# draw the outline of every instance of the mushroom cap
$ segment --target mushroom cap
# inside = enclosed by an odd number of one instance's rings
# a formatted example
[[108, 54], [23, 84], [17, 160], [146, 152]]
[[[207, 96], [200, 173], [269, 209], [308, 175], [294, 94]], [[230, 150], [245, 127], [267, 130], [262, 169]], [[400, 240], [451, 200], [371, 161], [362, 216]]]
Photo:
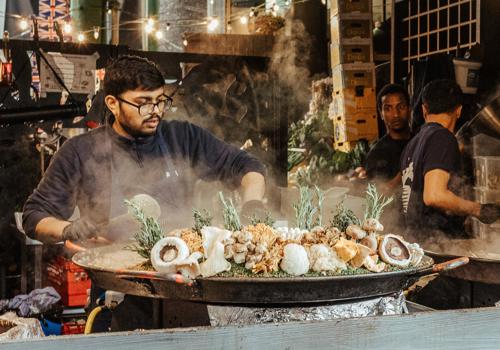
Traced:
[[346, 229], [346, 234], [352, 238], [358, 240], [360, 240], [364, 238], [367, 234], [367, 232], [362, 229], [359, 225], [356, 225], [352, 224], [354, 225], [349, 225]]
[[384, 230], [384, 226], [376, 219], [372, 218], [368, 218], [363, 222], [362, 227], [365, 230], [369, 232], [381, 232]]
[[378, 247], [378, 243], [377, 236], [375, 233], [370, 233], [370, 234], [363, 238], [360, 242], [360, 244], [365, 246], [369, 248], [370, 249], [372, 254], [376, 252]]
[[[189, 249], [186, 243], [182, 239], [175, 237], [166, 237], [159, 240], [152, 248], [150, 258], [154, 269], [159, 272], [171, 273], [175, 273], [177, 268], [176, 267], [178, 263], [189, 257]], [[166, 254], [165, 250], [172, 250]], [[168, 256], [168, 260], [164, 259]]]
[[401, 267], [406, 267], [410, 264], [412, 256], [410, 249], [407, 247], [407, 243], [399, 237], [393, 234], [388, 234], [384, 236], [379, 245], [378, 252], [381, 259], [385, 262], [391, 265]]
[[371, 251], [371, 249], [361, 244], [357, 244], [358, 252], [350, 261], [350, 265], [356, 268], [357, 268], [361, 267], [364, 263], [365, 259], [370, 255]]

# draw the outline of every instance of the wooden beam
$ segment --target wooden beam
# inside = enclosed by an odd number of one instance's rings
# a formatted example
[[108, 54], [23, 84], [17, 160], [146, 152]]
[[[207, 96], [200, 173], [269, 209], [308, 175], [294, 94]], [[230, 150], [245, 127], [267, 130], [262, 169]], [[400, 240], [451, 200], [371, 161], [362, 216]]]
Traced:
[[396, 349], [400, 350], [409, 349], [443, 350], [450, 349], [475, 349], [479, 350], [498, 349], [500, 342], [500, 308], [484, 308], [461, 310], [425, 312], [407, 315], [369, 317], [317, 322], [301, 322], [244, 326], [246, 327], [196, 328], [110, 333], [85, 336], [70, 336], [52, 337], [39, 340], [23, 342], [8, 342], [0, 343], [0, 349], [22, 350], [29, 349], [46, 350], [111, 349], [162, 349], [286, 349]]

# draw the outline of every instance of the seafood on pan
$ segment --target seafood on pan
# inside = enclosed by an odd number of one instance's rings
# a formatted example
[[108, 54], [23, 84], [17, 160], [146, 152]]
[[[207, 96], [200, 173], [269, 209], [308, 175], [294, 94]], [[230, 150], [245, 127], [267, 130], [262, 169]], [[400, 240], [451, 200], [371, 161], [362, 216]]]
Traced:
[[[384, 232], [384, 226], [379, 221], [383, 208], [392, 201], [379, 195], [373, 185], [368, 185], [365, 217], [362, 221], [340, 205], [334, 218], [326, 225], [321, 225], [321, 203], [323, 199], [320, 189], [301, 188], [301, 195], [299, 203], [294, 205], [296, 216], [297, 228], [275, 227], [268, 216], [264, 221], [254, 217], [249, 225], [242, 225], [232, 201], [221, 198], [223, 205], [224, 228], [212, 226], [210, 215], [206, 212], [202, 213], [195, 211], [195, 225], [191, 228], [181, 229], [166, 233], [158, 232], [152, 236], [157, 237], [155, 242], [144, 233], [151, 232], [151, 227], [145, 228], [146, 220], [142, 220], [143, 228], [141, 233], [136, 234], [136, 245], [131, 247], [148, 259], [154, 269], [160, 272], [180, 273], [190, 278], [218, 276], [314, 276], [363, 273], [376, 273], [414, 267], [420, 264], [424, 252], [417, 243], [408, 243], [402, 236]], [[160, 230], [159, 225], [153, 226]]]

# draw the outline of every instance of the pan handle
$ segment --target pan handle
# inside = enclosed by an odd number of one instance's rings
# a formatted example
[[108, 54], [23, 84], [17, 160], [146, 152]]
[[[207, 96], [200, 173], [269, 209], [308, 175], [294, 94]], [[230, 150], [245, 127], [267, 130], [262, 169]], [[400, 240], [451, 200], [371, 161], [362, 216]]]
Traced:
[[431, 267], [422, 270], [415, 273], [416, 276], [423, 276], [436, 273], [439, 273], [451, 270], [465, 265], [469, 263], [469, 258], [467, 257], [461, 257], [454, 259], [437, 264], [435, 264]]
[[189, 286], [193, 284], [192, 280], [186, 277], [181, 274], [175, 273], [162, 273], [154, 271], [141, 271], [121, 270], [116, 271], [118, 278], [125, 279], [138, 279], [157, 280], [173, 282], [180, 284], [184, 284]]

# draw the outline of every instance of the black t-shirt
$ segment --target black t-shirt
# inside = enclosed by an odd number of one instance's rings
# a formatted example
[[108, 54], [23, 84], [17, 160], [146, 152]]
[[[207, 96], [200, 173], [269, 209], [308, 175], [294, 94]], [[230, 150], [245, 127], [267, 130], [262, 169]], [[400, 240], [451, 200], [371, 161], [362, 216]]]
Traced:
[[388, 133], [376, 142], [368, 154], [365, 163], [365, 168], [368, 178], [372, 179], [376, 178], [382, 180], [389, 180], [394, 178], [400, 170], [400, 163], [401, 155], [405, 147], [408, 143], [410, 139], [402, 140], [396, 140], [390, 137]]
[[436, 169], [442, 169], [450, 174], [449, 190], [456, 193], [460, 166], [460, 154], [457, 140], [451, 132], [439, 124], [435, 123], [424, 124], [416, 136], [409, 142], [402, 155], [401, 159], [403, 212], [407, 229], [416, 235], [424, 235], [433, 230], [438, 230], [454, 236], [462, 236], [464, 232], [463, 222], [465, 217], [449, 215], [438, 209], [427, 206], [423, 202], [424, 177], [427, 172]]

